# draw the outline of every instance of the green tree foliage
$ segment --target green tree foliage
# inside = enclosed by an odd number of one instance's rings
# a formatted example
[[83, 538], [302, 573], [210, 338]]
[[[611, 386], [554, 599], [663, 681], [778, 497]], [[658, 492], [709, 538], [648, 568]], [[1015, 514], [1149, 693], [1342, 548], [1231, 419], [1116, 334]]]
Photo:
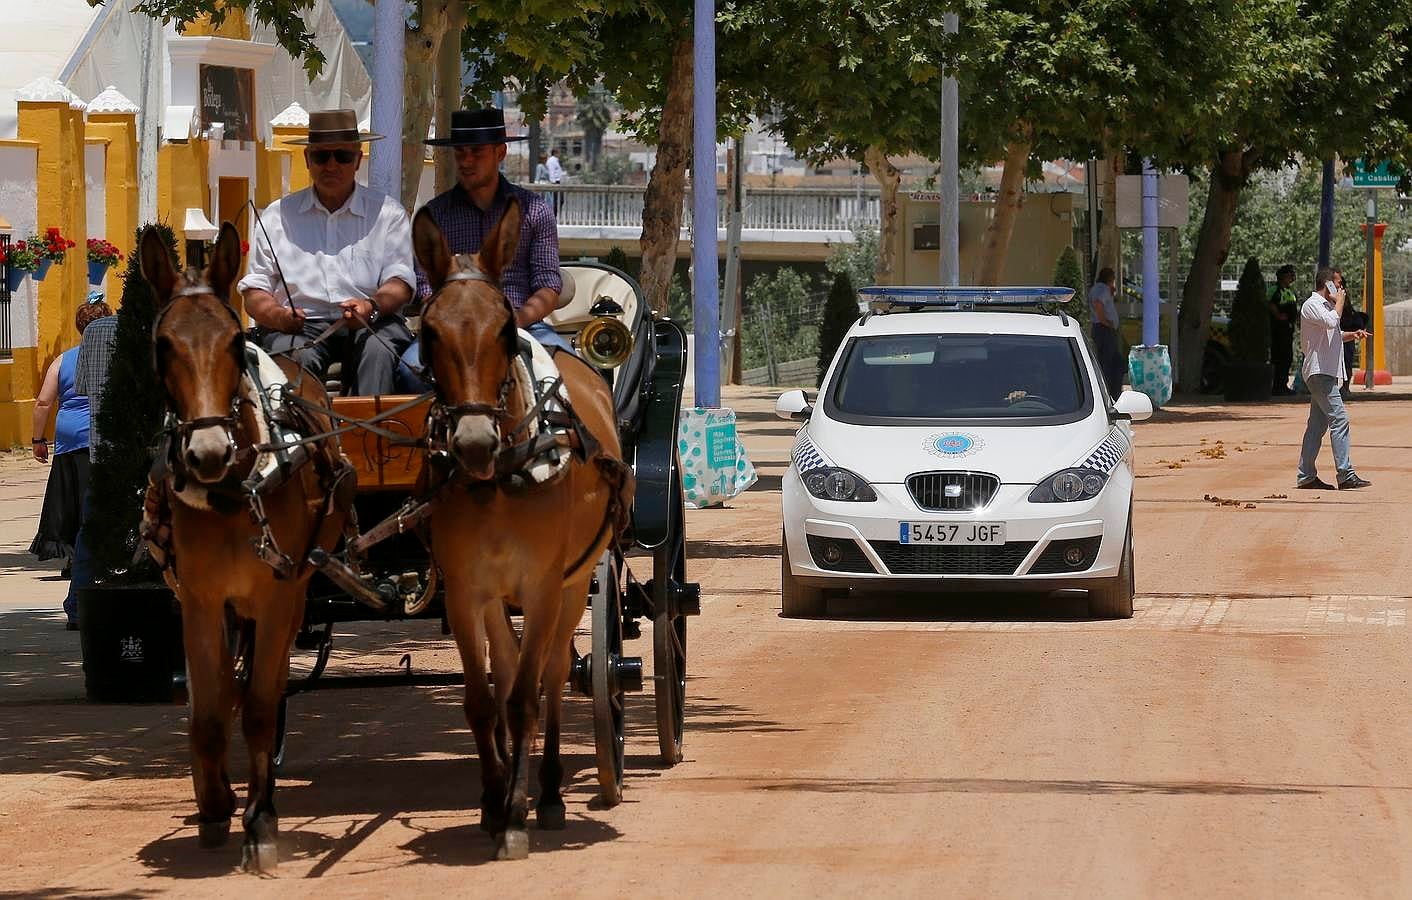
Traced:
[[822, 320], [818, 329], [818, 381], [820, 385], [849, 328], [859, 317], [857, 296], [847, 271], [836, 274], [825, 304]]
[[631, 260], [621, 246], [614, 245], [603, 260], [604, 263], [625, 272], [630, 272]]
[[612, 109], [609, 95], [600, 85], [594, 85], [576, 101], [576, 120], [584, 131], [584, 153], [589, 171], [594, 173], [599, 167], [604, 133], [612, 122]]
[[752, 368], [813, 357], [818, 351], [818, 321], [807, 278], [793, 268], [783, 267], [770, 274], [761, 274], [752, 279], [745, 292], [741, 339], [744, 368]]
[[854, 240], [850, 243], [841, 243], [834, 247], [825, 263], [826, 270], [833, 275], [847, 275], [852, 286], [861, 287], [874, 285], [879, 251], [880, 234], [876, 227], [864, 225], [852, 229]]
[[1056, 262], [1052, 282], [1055, 286], [1075, 289], [1074, 298], [1065, 308], [1066, 312], [1080, 323], [1083, 333], [1087, 335], [1090, 329], [1091, 314], [1087, 300], [1087, 289], [1084, 283], [1081, 265], [1077, 253], [1072, 246], [1067, 246], [1061, 253]]
[[[139, 253], [130, 254], [125, 272], [113, 354], [96, 421], [102, 441], [98, 446], [90, 482], [102, 488], [93, 490], [85, 530], [93, 536], [92, 549], [99, 572], [139, 579], [156, 576], [149, 565], [130, 572], [132, 556], [137, 548], [143, 496], [153, 458], [153, 447], [164, 417], [164, 392], [153, 366], [152, 329], [156, 311], [156, 298], [140, 270]], [[156, 226], [176, 265], [176, 236], [166, 224]], [[138, 231], [134, 246], [140, 246], [142, 230]]]
[[1247, 261], [1238, 283], [1236, 296], [1232, 308], [1229, 335], [1233, 360], [1258, 365], [1268, 362], [1271, 338], [1268, 299], [1269, 293], [1257, 258], [1251, 257]]
[[685, 278], [680, 273], [674, 273], [670, 282], [668, 300], [668, 315], [690, 332], [693, 328], [694, 319], [693, 298], [690, 288]]

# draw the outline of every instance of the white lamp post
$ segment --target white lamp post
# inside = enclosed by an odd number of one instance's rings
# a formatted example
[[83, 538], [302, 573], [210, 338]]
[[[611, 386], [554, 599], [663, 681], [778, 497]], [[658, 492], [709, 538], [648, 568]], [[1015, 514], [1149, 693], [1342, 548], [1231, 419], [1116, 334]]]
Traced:
[[186, 241], [186, 261], [188, 266], [193, 266], [199, 269], [205, 267], [205, 250], [207, 243], [215, 239], [219, 230], [207, 217], [202, 208], [187, 208], [183, 228]]

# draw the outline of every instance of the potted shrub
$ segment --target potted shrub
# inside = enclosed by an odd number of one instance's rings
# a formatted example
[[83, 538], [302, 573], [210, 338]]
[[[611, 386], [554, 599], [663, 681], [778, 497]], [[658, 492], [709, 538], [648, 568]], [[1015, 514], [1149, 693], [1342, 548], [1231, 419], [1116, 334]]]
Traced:
[[88, 238], [87, 242], [88, 284], [101, 284], [109, 268], [121, 260], [122, 254], [115, 245], [103, 238]]
[[[175, 598], [149, 560], [134, 563], [144, 493], [153, 456], [153, 438], [161, 428], [164, 415], [163, 394], [152, 364], [152, 327], [157, 305], [150, 286], [141, 274], [138, 256], [130, 255], [124, 277], [114, 348], [96, 422], [100, 438], [91, 474], [91, 484], [104, 486], [90, 495], [85, 530], [97, 575], [96, 584], [76, 589], [87, 695], [91, 701], [170, 701], [174, 696], [174, 679], [184, 668], [179, 612]], [[175, 261], [176, 238], [168, 226], [157, 226]]]
[[1231, 357], [1224, 370], [1225, 388], [1226, 401], [1267, 401], [1271, 395], [1273, 372], [1269, 357], [1271, 339], [1266, 285], [1257, 259], [1252, 257], [1247, 261], [1238, 284], [1228, 329]]
[[39, 261], [33, 276], [35, 281], [43, 281], [51, 264], [57, 263], [62, 264], [68, 250], [74, 247], [75, 243], [64, 236], [58, 227], [48, 227], [44, 233], [31, 236], [28, 242], [30, 246], [35, 247]]
[[0, 261], [6, 265], [6, 283], [8, 290], [12, 293], [18, 290], [24, 279], [37, 270], [40, 263], [40, 257], [38, 251], [26, 241], [19, 241], [0, 249]]

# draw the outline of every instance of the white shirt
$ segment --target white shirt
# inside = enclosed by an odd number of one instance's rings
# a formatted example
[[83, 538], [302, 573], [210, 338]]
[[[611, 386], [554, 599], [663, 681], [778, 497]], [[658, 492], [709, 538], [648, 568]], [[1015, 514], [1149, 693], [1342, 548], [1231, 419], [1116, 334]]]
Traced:
[[550, 155], [547, 160], [546, 165], [549, 182], [555, 184], [561, 183], [564, 172], [561, 162], [556, 155]]
[[[267, 291], [283, 304], [288, 297], [312, 320], [329, 321], [340, 316], [336, 305], [347, 299], [370, 299], [381, 285], [396, 277], [415, 290], [409, 217], [398, 201], [357, 183], [345, 206], [330, 214], [317, 199], [312, 187], [291, 194], [267, 206], [253, 227], [247, 273], [237, 285], [241, 291], [256, 289]], [[276, 257], [284, 279], [282, 284], [274, 262]]]
[[1301, 306], [1301, 343], [1304, 356], [1303, 374], [1306, 380], [1312, 375], [1331, 375], [1341, 384], [1346, 378], [1340, 321], [1334, 302], [1315, 292]]
[[1097, 282], [1091, 288], [1089, 294], [1089, 301], [1093, 310], [1094, 321], [1098, 320], [1099, 310], [1103, 312], [1108, 327], [1117, 329], [1118, 317], [1112, 290], [1105, 282]]

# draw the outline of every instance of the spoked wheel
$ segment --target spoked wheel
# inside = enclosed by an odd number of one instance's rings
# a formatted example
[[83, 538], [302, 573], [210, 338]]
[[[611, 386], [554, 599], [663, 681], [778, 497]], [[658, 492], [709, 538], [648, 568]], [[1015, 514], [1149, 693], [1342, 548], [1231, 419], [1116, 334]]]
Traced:
[[681, 762], [686, 680], [686, 656], [687, 618], [679, 600], [685, 581], [684, 501], [681, 486], [679, 468], [674, 458], [671, 470], [672, 495], [668, 510], [669, 522], [668, 539], [654, 551], [652, 584], [654, 665], [653, 674], [658, 737], [661, 758], [668, 766]]
[[625, 687], [617, 676], [623, 647], [621, 601], [618, 576], [611, 552], [605, 552], [595, 571], [596, 590], [591, 594], [591, 652], [589, 664], [600, 800], [606, 806], [614, 806], [621, 801], [625, 759]]

